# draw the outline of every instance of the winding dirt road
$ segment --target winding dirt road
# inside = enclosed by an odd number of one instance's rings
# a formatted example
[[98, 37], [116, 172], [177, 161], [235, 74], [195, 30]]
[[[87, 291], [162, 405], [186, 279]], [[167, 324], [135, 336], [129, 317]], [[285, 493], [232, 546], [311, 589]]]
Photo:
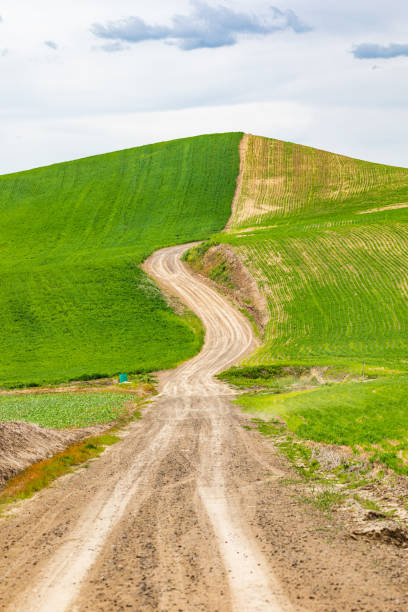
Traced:
[[147, 261], [146, 270], [165, 288], [178, 296], [202, 318], [207, 330], [205, 344], [199, 356], [164, 375], [160, 395], [145, 409], [142, 421], [132, 423], [122, 433], [122, 440], [89, 465], [60, 479], [51, 487], [13, 508], [9, 517], [0, 520], [0, 609], [10, 612], [138, 611], [217, 612], [243, 611], [400, 612], [408, 610], [408, 594], [401, 576], [407, 560], [405, 549], [352, 540], [327, 518], [311, 515], [278, 476], [294, 477], [270, 441], [243, 427], [248, 421], [231, 404], [231, 390], [214, 379], [213, 374], [238, 360], [256, 344], [248, 321], [214, 290], [187, 270], [180, 258], [187, 245], [160, 250]]
[[240, 509], [242, 492], [249, 483], [234, 473], [233, 465], [259, 461], [230, 405], [231, 390], [213, 378], [214, 374], [238, 360], [255, 345], [251, 325], [228, 301], [190, 273], [180, 259], [187, 245], [160, 250], [148, 260], [145, 267], [152, 276], [198, 314], [206, 327], [205, 345], [198, 356], [166, 375], [159, 395], [141, 423], [131, 424], [124, 433], [123, 439], [89, 467], [59, 480], [56, 485], [23, 504], [0, 528], [1, 543], [6, 542], [6, 555], [0, 563], [0, 607], [7, 610], [61, 612], [68, 610], [105, 610], [122, 609], [145, 610], [290, 610], [289, 606]]

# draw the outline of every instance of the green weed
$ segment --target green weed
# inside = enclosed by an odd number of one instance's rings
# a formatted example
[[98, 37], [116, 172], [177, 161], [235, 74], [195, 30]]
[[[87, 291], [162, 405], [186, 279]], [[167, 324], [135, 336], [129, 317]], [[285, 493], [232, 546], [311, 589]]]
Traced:
[[345, 500], [346, 496], [342, 493], [333, 488], [328, 488], [317, 492], [313, 491], [310, 495], [303, 495], [299, 498], [299, 502], [311, 505], [321, 512], [329, 515], [335, 507], [340, 505]]
[[365, 498], [355, 494], [353, 497], [355, 501], [357, 501], [360, 505], [362, 507], [367, 510], [372, 510], [377, 512], [381, 512], [381, 509], [379, 505], [376, 501]]

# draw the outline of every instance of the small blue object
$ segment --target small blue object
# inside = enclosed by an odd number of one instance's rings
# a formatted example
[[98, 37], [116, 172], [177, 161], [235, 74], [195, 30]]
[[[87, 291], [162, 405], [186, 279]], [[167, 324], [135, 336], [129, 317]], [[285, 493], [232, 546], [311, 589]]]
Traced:
[[119, 377], [119, 382], [122, 383], [123, 383], [128, 381], [127, 376], [127, 374], [120, 374]]

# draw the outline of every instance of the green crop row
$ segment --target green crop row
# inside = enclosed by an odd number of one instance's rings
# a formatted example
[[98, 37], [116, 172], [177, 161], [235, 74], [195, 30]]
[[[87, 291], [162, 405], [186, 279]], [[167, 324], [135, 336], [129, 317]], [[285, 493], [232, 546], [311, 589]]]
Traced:
[[126, 405], [132, 402], [132, 394], [108, 392], [90, 393], [75, 393], [52, 393], [29, 395], [16, 395], [0, 396], [0, 421], [22, 421], [35, 423], [43, 427], [63, 428], [84, 427], [114, 421], [121, 417], [126, 410]]

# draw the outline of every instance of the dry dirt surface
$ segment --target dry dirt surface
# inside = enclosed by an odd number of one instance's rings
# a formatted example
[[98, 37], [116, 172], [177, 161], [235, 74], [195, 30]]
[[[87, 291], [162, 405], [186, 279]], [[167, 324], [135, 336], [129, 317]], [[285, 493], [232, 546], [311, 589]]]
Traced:
[[291, 474], [271, 442], [244, 428], [246, 421], [231, 404], [231, 389], [214, 380], [213, 374], [237, 361], [255, 345], [250, 324], [227, 300], [189, 272], [180, 259], [186, 245], [158, 251], [145, 265], [150, 274], [200, 315], [207, 329], [205, 345], [200, 355], [163, 376], [160, 394], [144, 412], [143, 420], [128, 425], [120, 441], [87, 467], [59, 479], [54, 486], [15, 506], [0, 521], [0, 610], [45, 612], [130, 610], [139, 611], [326, 611], [407, 611], [406, 586], [402, 578], [407, 549], [347, 537], [324, 518], [309, 515], [293, 496], [293, 488], [285, 487], [280, 478]]

